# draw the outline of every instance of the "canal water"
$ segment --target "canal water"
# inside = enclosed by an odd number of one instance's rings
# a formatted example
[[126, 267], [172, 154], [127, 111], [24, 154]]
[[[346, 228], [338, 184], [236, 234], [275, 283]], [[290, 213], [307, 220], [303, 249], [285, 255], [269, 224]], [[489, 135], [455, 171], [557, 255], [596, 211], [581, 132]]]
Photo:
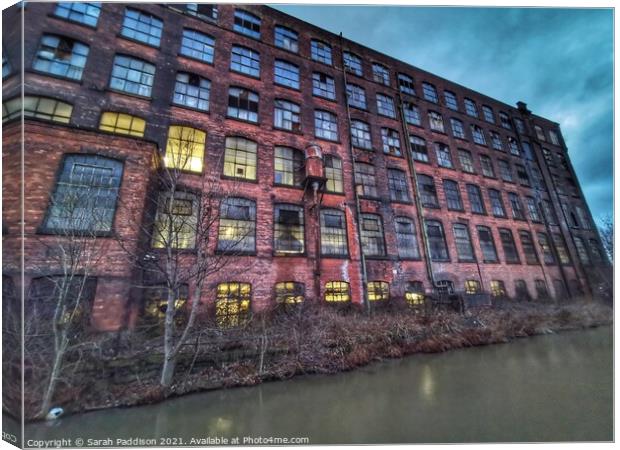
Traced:
[[329, 376], [306, 376], [283, 382], [267, 383], [254, 387], [215, 391], [187, 396], [150, 406], [99, 411], [63, 418], [53, 425], [42, 423], [32, 424], [26, 427], [26, 439], [80, 438], [84, 439], [129, 438], [155, 439], [158, 444], [172, 443], [192, 444], [191, 438], [240, 438], [239, 443], [245, 438], [308, 438], [311, 444], [417, 443], [571, 441], [611, 441], [613, 437], [612, 409], [613, 405], [613, 332], [611, 326], [595, 329], [522, 339], [506, 344], [459, 350], [438, 354], [419, 355], [375, 364], [352, 372]]

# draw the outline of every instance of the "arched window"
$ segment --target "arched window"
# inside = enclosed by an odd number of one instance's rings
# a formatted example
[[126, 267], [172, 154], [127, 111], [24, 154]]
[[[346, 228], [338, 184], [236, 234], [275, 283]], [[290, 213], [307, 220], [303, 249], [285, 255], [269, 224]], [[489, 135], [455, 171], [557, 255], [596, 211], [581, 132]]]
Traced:
[[305, 298], [305, 287], [303, 283], [296, 282], [290, 281], [280, 282], [276, 283], [275, 288], [275, 299], [277, 304], [297, 304], [303, 302]]
[[240, 137], [227, 137], [225, 143], [225, 149], [223, 171], [224, 176], [241, 179], [256, 180], [257, 150], [257, 143], [253, 141]]
[[251, 283], [228, 282], [218, 284], [215, 304], [216, 308], [216, 322], [219, 328], [230, 328], [242, 325], [247, 321], [250, 312], [251, 292]]
[[343, 212], [335, 209], [326, 209], [321, 211], [320, 217], [321, 221], [321, 254], [328, 256], [347, 256], [348, 252], [347, 233], [345, 216]]
[[118, 134], [124, 134], [134, 136], [143, 137], [146, 124], [145, 120], [135, 116], [127, 114], [115, 112], [104, 112], [101, 117], [99, 128], [100, 130], [112, 132]]
[[388, 283], [383, 281], [371, 281], [367, 283], [368, 297], [369, 301], [386, 301], [390, 299], [390, 292]]
[[293, 186], [301, 186], [305, 177], [304, 168], [305, 159], [303, 153], [298, 150], [286, 147], [275, 147], [274, 156], [274, 180], [275, 184], [279, 184]]
[[405, 294], [405, 300], [410, 307], [416, 308], [424, 305], [425, 301], [424, 289], [423, 285], [421, 281], [411, 281], [407, 283]]
[[438, 221], [432, 220], [428, 220], [426, 223], [426, 230], [428, 238], [428, 242], [430, 249], [430, 256], [432, 261], [445, 261], [449, 260], [449, 256], [442, 224]]
[[169, 128], [166, 152], [164, 160], [166, 167], [200, 173], [203, 169], [203, 161], [206, 137], [206, 133], [200, 130], [189, 127], [181, 126], [170, 126]]
[[325, 301], [330, 302], [348, 302], [351, 300], [349, 283], [344, 281], [330, 281], [325, 284]]
[[230, 197], [222, 201], [220, 208], [220, 218], [218, 236], [218, 250], [223, 252], [242, 253], [254, 252], [256, 248], [256, 203], [251, 200], [235, 197]]

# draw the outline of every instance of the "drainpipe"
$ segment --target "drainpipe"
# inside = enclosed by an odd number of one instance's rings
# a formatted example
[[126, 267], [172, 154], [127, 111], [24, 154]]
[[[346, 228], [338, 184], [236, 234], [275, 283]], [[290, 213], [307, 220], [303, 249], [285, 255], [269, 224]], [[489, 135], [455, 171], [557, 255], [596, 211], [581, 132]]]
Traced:
[[321, 294], [320, 296], [321, 282], [320, 276], [321, 274], [321, 237], [320, 228], [321, 230], [320, 221], [320, 202], [318, 192], [320, 186], [318, 181], [313, 181], [311, 185], [313, 193], [313, 207], [315, 210], [316, 217], [315, 238], [315, 265], [314, 276], [316, 299], [320, 302]]

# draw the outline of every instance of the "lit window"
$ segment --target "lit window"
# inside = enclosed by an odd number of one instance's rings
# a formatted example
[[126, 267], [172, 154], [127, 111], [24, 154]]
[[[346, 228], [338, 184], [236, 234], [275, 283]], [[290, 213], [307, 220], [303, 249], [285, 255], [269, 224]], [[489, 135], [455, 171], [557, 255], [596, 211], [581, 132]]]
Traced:
[[362, 64], [362, 60], [357, 56], [351, 53], [347, 52], [343, 52], [343, 59], [346, 70], [358, 76], [363, 76]]
[[155, 73], [155, 66], [139, 59], [127, 56], [116, 55], [114, 61], [110, 82], [110, 88], [129, 93], [146, 97], [150, 97]]
[[211, 37], [205, 34], [189, 29], [184, 29], [183, 32], [180, 54], [192, 58], [208, 63], [213, 63], [214, 51], [215, 40]]
[[293, 88], [294, 89], [299, 89], [300, 83], [300, 79], [299, 70], [298, 66], [282, 60], [275, 60], [274, 67], [274, 83]]
[[[167, 309], [169, 292], [167, 287], [163, 285], [157, 286], [150, 286], [144, 289], [144, 318], [148, 321], [160, 324], [164, 322]], [[178, 323], [184, 321], [184, 308], [187, 302], [188, 296], [188, 289], [187, 285], [182, 285], [177, 289], [171, 292], [174, 297], [173, 303], [175, 314], [175, 322]]]
[[258, 17], [248, 12], [242, 10], [236, 9], [234, 13], [234, 21], [233, 30], [256, 39], [260, 39], [260, 35], [261, 19]]
[[434, 103], [438, 103], [438, 99], [437, 92], [435, 86], [429, 83], [424, 82], [422, 83], [423, 91], [423, 95], [425, 99], [429, 101]]
[[463, 211], [463, 205], [458, 184], [457, 182], [450, 180], [444, 180], [443, 184], [447, 207], [450, 210]]
[[382, 94], [376, 94], [377, 102], [377, 113], [384, 116], [392, 118], [396, 118], [394, 103], [392, 98]]
[[436, 152], [437, 162], [440, 167], [453, 168], [452, 160], [450, 151], [448, 146], [442, 143], [435, 142], [435, 148]]
[[316, 40], [311, 40], [311, 56], [313, 60], [321, 62], [328, 65], [332, 65], [332, 51], [331, 46], [320, 41]]
[[210, 81], [197, 75], [183, 72], [179, 72], [176, 77], [175, 88], [173, 99], [173, 103], [177, 105], [181, 105], [205, 111], [209, 111], [209, 102], [211, 83]]
[[495, 119], [493, 111], [490, 107], [489, 107], [485, 105], [482, 106], [483, 116], [485, 121], [491, 123], [495, 124]]
[[165, 157], [164, 160], [166, 167], [201, 173], [203, 168], [204, 151], [206, 138], [206, 133], [200, 130], [188, 127], [178, 126], [170, 126], [169, 130]]
[[438, 221], [426, 220], [426, 229], [430, 254], [431, 261], [449, 261], [449, 256], [442, 224]]
[[325, 176], [327, 179], [325, 188], [328, 192], [343, 193], [343, 185], [342, 162], [339, 158], [331, 155], [324, 155], [324, 162]]
[[418, 161], [425, 162], [429, 162], [428, 151], [427, 145], [425, 140], [419, 137], [415, 136], [411, 136], [410, 141], [413, 158]]
[[504, 282], [500, 280], [491, 280], [490, 285], [491, 294], [494, 299], [501, 299], [506, 297], [506, 292]]
[[386, 67], [382, 65], [377, 63], [373, 63], [372, 67], [373, 79], [375, 81], [388, 86], [390, 85], [390, 76], [389, 71]]
[[551, 264], [555, 264], [555, 257], [549, 241], [548, 237], [545, 233], [539, 232], [537, 234], [539, 244], [542, 251], [543, 259], [545, 264], [549, 265]]
[[231, 70], [247, 75], [258, 78], [260, 75], [260, 54], [252, 49], [240, 46], [233, 46], [231, 52]]
[[126, 8], [121, 33], [122, 36], [142, 42], [155, 47], [159, 46], [162, 33], [163, 23], [161, 20], [150, 14], [140, 11], [134, 9]]
[[274, 29], [274, 42], [276, 46], [292, 52], [297, 53], [298, 51], [298, 45], [299, 37], [298, 33], [286, 27], [277, 25]]
[[274, 158], [274, 180], [275, 184], [294, 186], [301, 186], [305, 177], [304, 168], [304, 156], [301, 151], [285, 147], [275, 147]]
[[462, 170], [468, 173], [475, 173], [475, 171], [473, 163], [473, 159], [471, 153], [467, 150], [462, 149], [458, 149], [459, 162]]
[[469, 230], [467, 226], [463, 224], [457, 223], [453, 225], [453, 231], [456, 248], [459, 261], [474, 261], [475, 257], [471, 241]]
[[465, 292], [465, 293], [470, 295], [477, 294], [481, 292], [481, 288], [480, 283], [478, 280], [466, 280], [464, 284]]
[[313, 95], [329, 99], [334, 100], [336, 96], [335, 91], [335, 83], [333, 78], [326, 75], [318, 72], [314, 72], [312, 76], [312, 91]]
[[499, 134], [493, 131], [490, 131], [491, 141], [493, 149], [501, 151], [503, 151], [503, 144], [501, 138]]
[[[506, 263], [520, 263], [519, 257], [511, 230], [507, 229], [499, 229], [500, 239], [504, 253]], [[530, 244], [531, 242], [531, 235], [530, 237]], [[523, 238], [522, 241], [523, 244]]]
[[369, 150], [373, 149], [372, 148], [372, 144], [370, 131], [370, 127], [367, 123], [357, 120], [351, 120], [351, 137], [353, 146]]
[[197, 219], [197, 203], [196, 196], [192, 194], [184, 192], [174, 192], [174, 199], [171, 194], [163, 191], [159, 196], [151, 244], [153, 248], [178, 249], [191, 249], [195, 247], [196, 241]]
[[474, 142], [481, 145], [486, 145], [486, 139], [484, 133], [482, 129], [476, 125], [471, 125], [471, 130]]
[[390, 196], [390, 201], [403, 202], [410, 202], [409, 192], [405, 172], [397, 169], [388, 169], [388, 184]]
[[143, 137], [145, 129], [146, 122], [141, 118], [127, 114], [112, 112], [104, 112], [101, 117], [100, 122], [99, 129], [105, 131], [121, 134]]
[[244, 120], [255, 123], [258, 122], [258, 112], [259, 98], [258, 94], [243, 88], [234, 87], [230, 87], [229, 90], [227, 113], [229, 117]]
[[220, 206], [220, 214], [217, 249], [220, 251], [234, 253], [242, 253], [255, 252], [256, 248], [256, 202], [242, 198], [231, 197], [223, 200]]
[[39, 71], [48, 73], [62, 77], [77, 80], [81, 80], [84, 67], [86, 63], [89, 52], [89, 46], [69, 38], [51, 35], [47, 35], [42, 36], [39, 48], [34, 59], [33, 68]]
[[305, 299], [305, 287], [303, 283], [288, 281], [286, 282], [282, 282], [276, 283], [275, 288], [275, 298], [276, 304], [297, 304], [302, 303]]
[[298, 206], [285, 204], [278, 204], [274, 206], [274, 252], [279, 255], [286, 254], [301, 254], [305, 252], [304, 239], [304, 213], [303, 208]]
[[413, 78], [399, 72], [398, 76], [398, 80], [399, 88], [400, 92], [410, 95], [415, 95], [415, 91], [414, 82]]
[[512, 128], [511, 122], [509, 117], [506, 113], [502, 112], [499, 113], [499, 114], [501, 126], [504, 128], [511, 130]]
[[473, 117], [478, 117], [478, 112], [476, 104], [473, 100], [466, 98], [464, 100], [466, 114]]
[[225, 151], [224, 158], [223, 175], [230, 177], [249, 180], [256, 180], [257, 148], [257, 143], [240, 137], [227, 137], [225, 143]]
[[486, 214], [486, 210], [484, 202], [480, 188], [476, 185], [468, 184], [467, 187], [468, 196], [471, 207], [472, 213], [479, 214]]
[[490, 228], [482, 226], [477, 226], [477, 230], [484, 263], [485, 262], [497, 262], [498, 260], [497, 254], [492, 233]]
[[332, 141], [338, 141], [338, 128], [337, 119], [335, 115], [329, 112], [325, 111], [315, 110], [315, 136], [321, 138]]
[[496, 217], [506, 217], [506, 215], [502, 199], [500, 192], [494, 189], [489, 189], [488, 192], [492, 210], [492, 214]]
[[384, 153], [395, 156], [401, 156], [400, 141], [400, 136], [398, 131], [392, 129], [386, 128], [381, 128], [382, 145]]
[[325, 284], [325, 301], [330, 302], [349, 302], [351, 299], [350, 292], [349, 283], [342, 281], [330, 281]]
[[385, 256], [386, 253], [382, 222], [380, 216], [373, 214], [361, 214], [361, 233], [362, 251], [367, 256]]
[[445, 132], [443, 118], [441, 114], [434, 111], [429, 111], [428, 113], [429, 119], [429, 123], [431, 130], [437, 131], [443, 133]]
[[447, 107], [453, 110], [458, 110], [458, 104], [456, 96], [453, 92], [449, 91], [445, 90], [447, 91], [444, 91], [444, 102]]
[[216, 322], [218, 327], [223, 329], [235, 327], [243, 325], [247, 322], [250, 313], [251, 291], [251, 283], [226, 282], [218, 284], [215, 304], [216, 310]]
[[520, 220], [525, 220], [525, 218], [522, 205], [519, 198], [517, 194], [509, 192], [508, 195], [511, 207], [513, 219]]
[[362, 109], [366, 109], [366, 96], [364, 88], [356, 85], [351, 84], [347, 84], [346, 89], [347, 97], [349, 106], [358, 108]]
[[418, 242], [415, 225], [412, 219], [404, 217], [395, 217], [395, 226], [397, 242], [398, 254], [400, 258], [410, 258], [419, 259], [420, 257]]
[[284, 100], [276, 99], [274, 103], [274, 127], [287, 130], [298, 132], [301, 130], [300, 114], [300, 108], [297, 104]]
[[16, 118], [21, 117], [23, 111], [24, 117], [29, 117], [63, 123], [70, 123], [73, 105], [49, 98], [34, 96], [24, 96], [23, 105], [21, 97], [14, 98], [3, 103], [3, 122]]
[[491, 158], [486, 155], [480, 155], [480, 160], [483, 176], [488, 177], [494, 178], [495, 176], [492, 162]]
[[370, 301], [388, 301], [390, 298], [389, 284], [387, 282], [379, 281], [367, 281], [368, 299]]
[[509, 182], [513, 182], [513, 178], [512, 173], [509, 162], [505, 160], [498, 160], [498, 164], [500, 176], [504, 181]]
[[414, 125], [421, 126], [422, 122], [421, 121], [421, 115], [418, 107], [411, 103], [407, 102], [403, 104], [403, 111], [406, 123]]
[[418, 190], [421, 197], [422, 205], [425, 207], [438, 208], [439, 206], [436, 190], [433, 178], [426, 175], [420, 174], [417, 176]]
[[67, 19], [71, 21], [95, 27], [97, 24], [101, 8], [101, 2], [92, 2], [88, 3], [84, 2], [59, 2], [56, 7], [54, 14], [59, 17]]
[[123, 169], [123, 163], [116, 160], [94, 155], [65, 155], [62, 164], [62, 169], [58, 177], [55, 189], [51, 197], [45, 221], [45, 227], [47, 231], [62, 233], [73, 232], [89, 232], [94, 233], [111, 231], [115, 213], [117, 200]]
[[348, 256], [348, 251], [346, 224], [345, 217], [343, 211], [329, 209], [321, 211], [321, 254], [329, 256]]
[[519, 231], [519, 235], [526, 263], [529, 264], [539, 264], [538, 256], [532, 238], [531, 233], [525, 230]]
[[422, 282], [418, 281], [412, 281], [407, 283], [405, 294], [405, 300], [409, 306], [413, 308], [417, 308], [424, 305], [425, 301], [424, 289]]
[[453, 137], [461, 139], [466, 139], [465, 132], [464, 130], [462, 121], [459, 120], [451, 117], [450, 121], [452, 130]]
[[375, 198], [378, 196], [377, 191], [374, 165], [357, 162], [355, 164], [355, 174], [357, 185], [357, 191], [359, 196], [371, 197]]

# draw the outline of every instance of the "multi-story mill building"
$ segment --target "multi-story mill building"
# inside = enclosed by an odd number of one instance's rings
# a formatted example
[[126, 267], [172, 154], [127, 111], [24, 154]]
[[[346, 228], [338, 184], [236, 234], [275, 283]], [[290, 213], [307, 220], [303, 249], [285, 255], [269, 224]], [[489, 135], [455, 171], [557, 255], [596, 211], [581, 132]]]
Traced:
[[[557, 123], [531, 113], [523, 102], [511, 106], [265, 6], [192, 4], [30, 3], [3, 11], [3, 181], [4, 282], [17, 291], [35, 292], [38, 281], [60, 269], [44, 264], [64, 219], [52, 205], [68, 193], [105, 179], [106, 188], [97, 201], [105, 219], [97, 238], [105, 243], [106, 254], [97, 267], [91, 317], [95, 329], [116, 330], [146, 310], [144, 295], [131, 286], [136, 274], [118, 244], [118, 236], [150, 256], [158, 252], [154, 240], [146, 243], [129, 217], [146, 208], [154, 172], [153, 155], [163, 155], [163, 164], [175, 149], [174, 136], [185, 132], [192, 136], [191, 155], [185, 167], [184, 181], [195, 188], [206, 173], [235, 194], [227, 200], [237, 213], [221, 215], [216, 234], [220, 242], [241, 229], [248, 231], [232, 269], [217, 273], [201, 297], [207, 310], [221, 299], [255, 311], [284, 299], [315, 301], [418, 301], [421, 293], [433, 291], [489, 292], [496, 297], [530, 298], [565, 297], [592, 293], [599, 269], [608, 263]], [[307, 166], [322, 160], [317, 178], [308, 178]], [[191, 250], [191, 235], [179, 246]], [[21, 14], [24, 18], [22, 62]], [[23, 82], [23, 126], [20, 112]]]

